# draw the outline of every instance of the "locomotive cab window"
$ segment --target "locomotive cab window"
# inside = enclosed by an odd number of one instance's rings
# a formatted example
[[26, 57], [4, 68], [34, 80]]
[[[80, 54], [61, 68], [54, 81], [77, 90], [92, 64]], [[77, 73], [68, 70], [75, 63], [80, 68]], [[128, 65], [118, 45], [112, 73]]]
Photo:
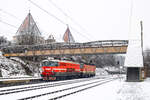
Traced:
[[80, 64], [80, 68], [83, 68], [84, 66], [84, 64]]
[[58, 62], [48, 61], [44, 61], [43, 63], [42, 61], [42, 66], [50, 66], [50, 67], [54, 66], [58, 66]]

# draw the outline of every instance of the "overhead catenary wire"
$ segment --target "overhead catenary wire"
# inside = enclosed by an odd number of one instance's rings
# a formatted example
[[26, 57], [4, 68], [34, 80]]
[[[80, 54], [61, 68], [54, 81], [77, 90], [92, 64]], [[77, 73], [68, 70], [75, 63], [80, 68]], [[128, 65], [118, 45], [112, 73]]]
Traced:
[[81, 34], [82, 33], [76, 30], [76, 29], [71, 26], [69, 27], [76, 32], [78, 34], [83, 35], [81, 36], [85, 37], [90, 41], [92, 40], [90, 39], [85, 35]]
[[[80, 28], [85, 31], [87, 30], [83, 27], [75, 20], [71, 17], [65, 12], [64, 11], [64, 10], [55, 4], [52, 0], [47, 0], [61, 12], [74, 23]], [[89, 33], [88, 35], [90, 35]], [[87, 33], [87, 32], [86, 31], [86, 33]], [[92, 37], [93, 37], [93, 36], [92, 35]]]
[[[42, 10], [42, 11], [46, 13], [50, 16], [54, 18], [60, 22], [61, 23], [65, 25], [67, 25], [67, 24], [56, 16], [44, 9], [37, 4], [31, 0], [27, 0], [30, 2], [35, 6]], [[74, 30], [77, 34], [81, 35], [85, 38], [87, 38], [87, 36], [85, 36], [80, 32], [78, 31], [74, 28], [70, 26], [70, 29], [71, 27], [73, 31]], [[89, 38], [88, 40], [90, 40]]]
[[[3, 22], [1, 18], [0, 21], [0, 23], [4, 24], [11, 27], [15, 29], [17, 29], [17, 27], [16, 26], [4, 21]], [[16, 17], [9, 13], [1, 9], [0, 8], [0, 12], [4, 13], [14, 18], [16, 18]]]
[[85, 30], [79, 23], [72, 18], [65, 12], [61, 9], [63, 8], [61, 8], [55, 4], [52, 0], [47, 0], [60, 11], [73, 22], [78, 25], [78, 26], [84, 30]]
[[131, 1], [130, 9], [129, 22], [129, 35], [131, 32], [132, 21], [133, 9], [134, 4], [133, 6], [134, 1], [132, 0]]
[[60, 19], [54, 15], [44, 9], [37, 4], [31, 0], [27, 0], [37, 7], [49, 15], [57, 20], [61, 23], [66, 25], [67, 24]]
[[6, 14], [20, 21], [20, 19], [16, 16], [2, 9], [0, 9], [1, 12]]
[[18, 28], [17, 27], [13, 25], [8, 23], [1, 20], [0, 21], [1, 23], [5, 24], [14, 28]]

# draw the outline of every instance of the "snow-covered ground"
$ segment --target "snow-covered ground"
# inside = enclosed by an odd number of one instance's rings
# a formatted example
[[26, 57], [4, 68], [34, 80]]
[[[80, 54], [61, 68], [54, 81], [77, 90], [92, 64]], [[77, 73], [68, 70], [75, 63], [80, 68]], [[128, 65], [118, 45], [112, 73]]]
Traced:
[[[0, 96], [0, 99], [7, 99], [11, 98], [11, 100], [17, 100], [18, 99], [27, 97], [41, 94], [46, 93], [47, 93], [58, 90], [67, 88], [77, 86], [83, 84], [85, 84], [98, 81], [98, 80], [92, 80], [88, 81], [85, 81], [71, 84], [58, 86], [54, 87], [46, 88], [35, 90], [25, 91], [17, 93], [7, 94], [9, 95], [4, 95]], [[38, 100], [47, 100], [48, 99], [47, 96], [45, 96], [41, 97], [46, 99], [41, 99], [41, 98]], [[13, 87], [5, 87], [7, 88], [5, 89], [11, 88]], [[55, 97], [57, 95], [55, 94], [53, 95], [51, 95]], [[69, 81], [73, 81], [71, 80], [65, 80], [68, 82]], [[58, 93], [56, 94], [58, 95], [62, 92]], [[77, 80], [81, 80], [79, 79], [74, 79]], [[103, 80], [104, 79], [99, 79], [99, 80]], [[49, 84], [47, 83], [42, 83], [45, 84]], [[4, 90], [5, 88], [1, 89]], [[21, 86], [16, 86], [19, 87]], [[57, 83], [59, 83], [58, 81]], [[33, 86], [32, 84], [31, 86]], [[22, 87], [24, 87], [23, 85]]]
[[102, 68], [96, 68], [96, 76], [104, 76], [108, 75], [108, 72], [106, 71]]
[[110, 82], [88, 90], [68, 96], [62, 99], [65, 100], [85, 100], [83, 99], [88, 100], [92, 100], [90, 99], [95, 100], [150, 100], [150, 79], [146, 79], [145, 81], [141, 82], [125, 82], [125, 79], [118, 79], [118, 80]]
[[[125, 79], [125, 74], [124, 76], [123, 74], [124, 78], [119, 78], [122, 76], [118, 75], [108, 75], [108, 73], [104, 73], [106, 74], [100, 75], [102, 76], [113, 77], [118, 77], [118, 79], [114, 81], [109, 82], [105, 84], [100, 85], [96, 87], [85, 90], [68, 96], [61, 98], [63, 100], [80, 100], [84, 99], [89, 100], [93, 99], [94, 100], [150, 100], [150, 78], [145, 79], [143, 82], [126, 82]], [[0, 96], [0, 99], [6, 99], [11, 97], [11, 100], [13, 100], [30, 96], [33, 96], [37, 94], [45, 93], [58, 90], [65, 88], [71, 87], [74, 86], [85, 83], [89, 83], [88, 81], [86, 82], [84, 82], [73, 84], [63, 86], [53, 87], [48, 88], [44, 89], [32, 90], [33, 91], [24, 92], [16, 94], [6, 95]], [[43, 99], [39, 98], [39, 100], [46, 100], [52, 97], [48, 95], [43, 97], [41, 98]], [[102, 72], [106, 72], [102, 69], [97, 69], [97, 77], [101, 76], [99, 75], [101, 74], [98, 75], [98, 73]], [[15, 88], [13, 87], [8, 87], [0, 89], [0, 90], [4, 90], [10, 88]], [[63, 93], [58, 93], [58, 95], [61, 95]], [[16, 86], [19, 87], [26, 87], [24, 86]], [[72, 80], [68, 80], [66, 81], [70, 81]], [[45, 83], [43, 84], [47, 84], [49, 83]], [[53, 95], [54, 97], [57, 95]], [[58, 82], [55, 83], [59, 83], [59, 80]], [[76, 80], [75, 78], [74, 80]], [[79, 80], [78, 78], [77, 80]], [[35, 83], [34, 85], [36, 85]]]
[[0, 57], [0, 68], [1, 74], [3, 77], [7, 77], [19, 75], [26, 75], [25, 71], [22, 67], [21, 64], [18, 63], [10, 59], [5, 58], [7, 57], [1, 56]]
[[0, 53], [0, 78], [5, 77], [3, 78], [14, 77], [29, 77], [34, 76], [38, 77], [39, 75], [37, 69], [38, 71], [38, 67], [34, 64], [30, 64], [20, 59], [21, 58], [13, 57], [9, 58], [9, 59], [5, 57], [1, 54], [1, 51]]
[[[76, 93], [62, 98], [60, 99], [64, 100], [83, 100], [81, 99], [90, 100], [125, 100], [150, 100], [150, 78], [145, 80], [142, 82], [127, 82], [126, 83], [125, 78], [120, 79], [120, 78], [114, 81], [109, 82], [105, 84], [100, 85], [96, 87], [92, 88], [79, 92]], [[67, 85], [65, 86], [51, 87], [50, 88], [34, 90], [26, 92], [22, 92], [17, 94], [6, 95], [0, 96], [0, 99], [9, 99], [11, 96], [11, 100], [16, 100], [14, 99], [22, 98], [30, 96], [33, 96], [37, 94], [47, 93], [47, 92], [59, 90], [61, 89], [70, 87], [75, 86], [79, 84], [89, 83], [88, 80], [87, 82], [83, 82], [74, 84]], [[48, 95], [41, 98], [36, 98], [37, 100], [46, 100], [52, 97]], [[61, 93], [56, 94], [53, 95], [54, 97], [58, 95], [65, 95]], [[6, 87], [9, 88], [13, 88], [11, 87]], [[44, 83], [47, 84], [49, 83]], [[4, 87], [3, 90], [5, 89]], [[116, 77], [115, 75], [114, 77]], [[23, 85], [22, 87], [24, 87]]]

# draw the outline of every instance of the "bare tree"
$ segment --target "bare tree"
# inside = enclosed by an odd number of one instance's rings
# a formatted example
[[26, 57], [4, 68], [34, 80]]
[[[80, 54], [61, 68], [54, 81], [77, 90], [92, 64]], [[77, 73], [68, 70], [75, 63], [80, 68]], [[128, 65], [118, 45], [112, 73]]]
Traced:
[[0, 45], [6, 44], [8, 42], [6, 38], [4, 36], [0, 36]]

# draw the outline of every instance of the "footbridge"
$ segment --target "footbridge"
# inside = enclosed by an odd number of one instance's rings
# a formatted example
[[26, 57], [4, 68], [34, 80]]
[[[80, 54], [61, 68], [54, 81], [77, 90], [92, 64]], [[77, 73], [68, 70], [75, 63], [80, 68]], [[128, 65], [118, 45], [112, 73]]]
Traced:
[[1, 48], [2, 52], [5, 57], [19, 57], [36, 56], [49, 56], [66, 55], [85, 55], [108, 54], [122, 54], [126, 53], [127, 48], [128, 44], [128, 40], [106, 40], [104, 41], [97, 41], [81, 43], [55, 43], [47, 44], [29, 45], [19, 45], [9, 46], [5, 46]]

